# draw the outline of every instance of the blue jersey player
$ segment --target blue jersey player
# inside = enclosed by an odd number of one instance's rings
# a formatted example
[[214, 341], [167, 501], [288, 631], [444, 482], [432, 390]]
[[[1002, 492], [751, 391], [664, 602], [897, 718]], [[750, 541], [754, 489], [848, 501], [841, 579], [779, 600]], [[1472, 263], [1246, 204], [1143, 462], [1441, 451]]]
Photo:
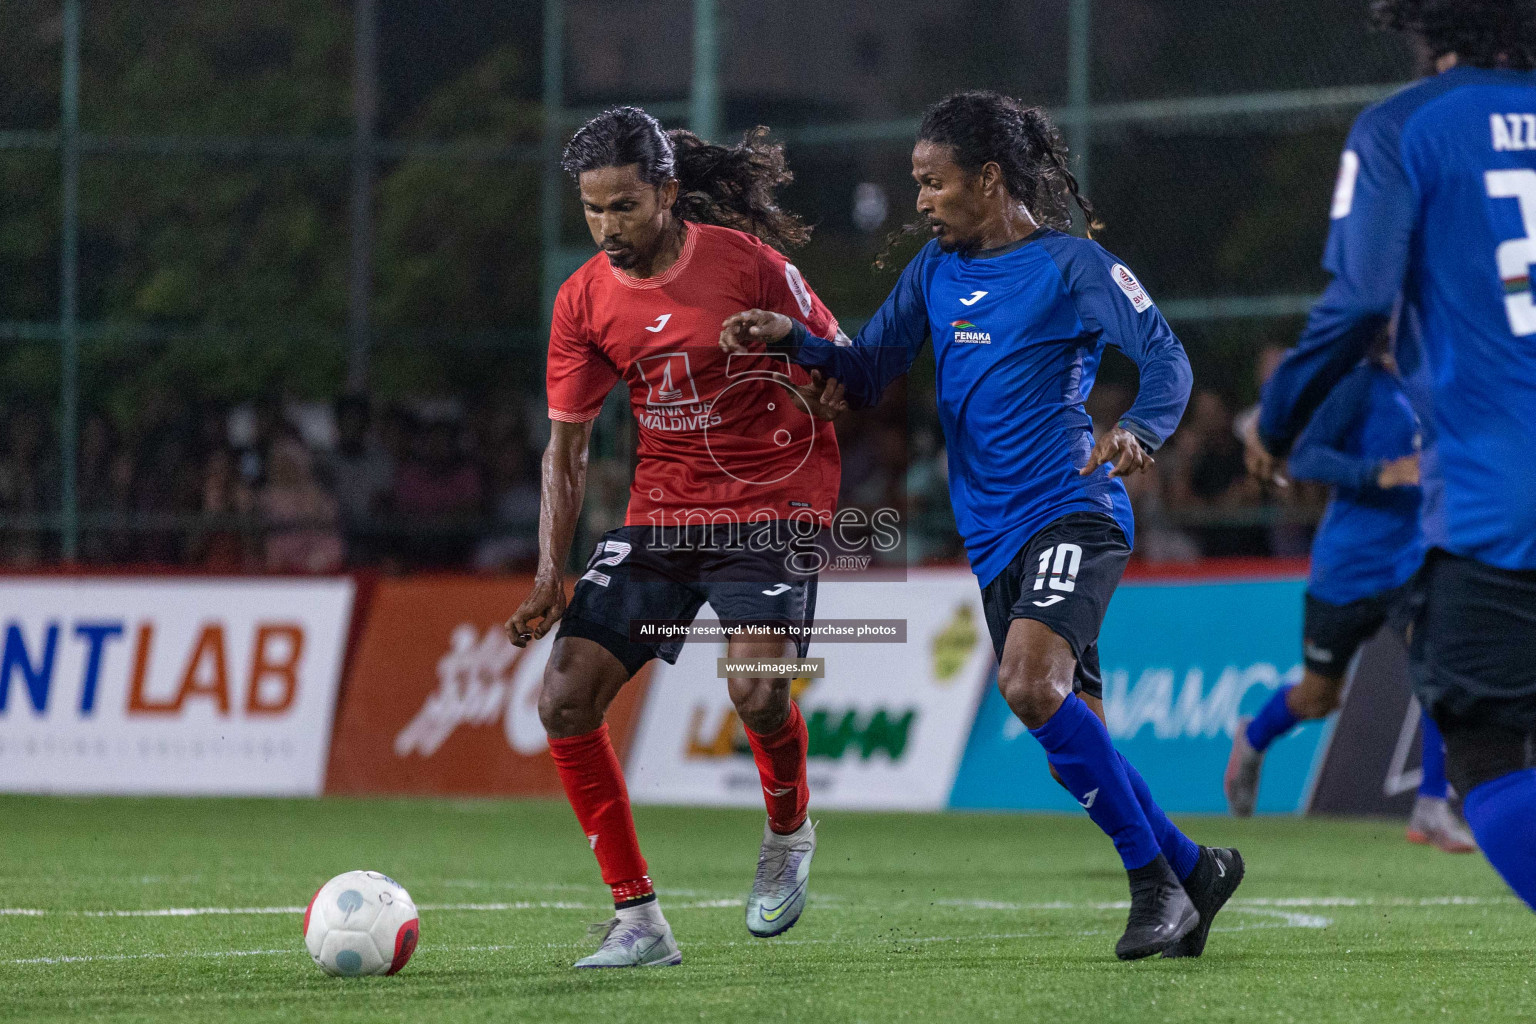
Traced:
[[[1239, 817], [1253, 814], [1263, 756], [1271, 744], [1304, 720], [1323, 718], [1339, 706], [1350, 663], [1360, 646], [1386, 625], [1403, 632], [1410, 580], [1421, 565], [1425, 549], [1421, 525], [1420, 424], [1396, 372], [1385, 331], [1376, 350], [1334, 388], [1296, 444], [1289, 461], [1290, 477], [1330, 484], [1332, 496], [1314, 539], [1304, 614], [1303, 647], [1305, 671], [1299, 684], [1279, 688], [1252, 720], [1240, 724], [1223, 781], [1230, 808]], [[1471, 853], [1476, 845], [1448, 805], [1442, 739], [1432, 719], [1421, 716], [1421, 781], [1408, 828], [1408, 839], [1449, 852]]]
[[1536, 305], [1530, 284], [1536, 241], [1536, 7], [1529, 0], [1382, 0], [1374, 6], [1378, 21], [1420, 37], [1437, 73], [1362, 113], [1349, 135], [1332, 206], [1332, 224], [1324, 262], [1334, 279], [1312, 312], [1301, 343], [1265, 386], [1260, 420], [1249, 447], [1249, 468], [1262, 477], [1270, 474], [1334, 384], [1353, 368], [1382, 324], [1397, 312], [1399, 363], [1426, 430], [1423, 469], [1427, 558], [1416, 580], [1409, 663], [1416, 693], [1445, 736], [1447, 776], [1464, 796], [1464, 813], [1485, 856], [1519, 895], [1536, 910], [1536, 773], [1530, 758], [1536, 729], [1536, 457]]
[[[949, 97], [926, 112], [912, 156], [918, 210], [933, 237], [903, 272], [890, 296], [855, 340], [817, 338], [785, 317], [753, 309], [726, 320], [720, 343], [729, 350], [764, 340], [841, 385], [851, 406], [872, 407], [890, 382], [908, 370], [928, 337], [935, 348], [938, 411], [947, 444], [950, 490], [956, 520], [983, 591], [985, 613], [999, 662], [998, 686], [1012, 709], [1044, 747], [1053, 772], [1115, 845], [1130, 876], [1132, 898], [1128, 925], [1115, 950], [1121, 958], [1200, 955], [1214, 915], [1235, 889], [1244, 871], [1238, 851], [1198, 847], [1174, 826], [1154, 801], [1142, 777], [1114, 748], [1102, 716], [1097, 640], [1102, 619], [1129, 556], [1134, 525], [1121, 476], [1144, 468], [1180, 419], [1190, 392], [1191, 372], [1181, 345], [1131, 271], [1093, 241], [1067, 235], [1069, 198], [1091, 215], [1069, 172], [1060, 135], [1039, 110], [994, 93], [969, 92]], [[1095, 444], [1084, 406], [1106, 343], [1128, 354], [1140, 368], [1140, 393], [1127, 415]]]

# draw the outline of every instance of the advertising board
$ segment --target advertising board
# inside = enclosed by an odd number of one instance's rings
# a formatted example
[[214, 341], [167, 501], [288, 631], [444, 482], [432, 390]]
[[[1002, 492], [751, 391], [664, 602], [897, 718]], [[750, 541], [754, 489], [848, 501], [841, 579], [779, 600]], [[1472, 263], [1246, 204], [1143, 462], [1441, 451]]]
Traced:
[[[507, 641], [501, 627], [532, 587], [528, 578], [425, 577], [382, 581], [376, 586], [349, 670], [337, 722], [326, 787], [329, 793], [411, 793], [481, 795], [554, 795], [562, 793], [538, 713], [539, 691], [554, 637], [547, 637], [520, 651]], [[646, 686], [647, 669], [625, 687], [608, 711], [610, 734], [622, 760]]]
[[316, 795], [321, 789], [354, 591], [349, 579], [38, 578], [0, 578], [0, 790], [33, 792], [282, 795]]
[[[1223, 581], [1127, 582], [1115, 594], [1100, 636], [1106, 716], [1115, 745], [1143, 774], [1160, 804], [1171, 813], [1225, 813], [1222, 777], [1239, 717], [1253, 714], [1276, 687], [1301, 678], [1302, 579]], [[1002, 700], [993, 682], [986, 690], [950, 799], [953, 807], [1075, 811], [1075, 802], [1049, 775], [1043, 752]], [[1266, 759], [1258, 812], [1295, 812], [1305, 809], [1329, 724], [1306, 723], [1272, 747]]]
[[[809, 731], [808, 771], [813, 807], [935, 809], [945, 807], [983, 683], [993, 661], [974, 577], [959, 571], [912, 571], [906, 582], [822, 582], [818, 594], [816, 620], [906, 620], [905, 642], [811, 643], [810, 655], [825, 658], [825, 677], [795, 680], [792, 686]], [[631, 797], [638, 802], [761, 806], [760, 784], [742, 727], [716, 666], [725, 644], [689, 640], [674, 667], [654, 661], [655, 673], [627, 770]]]

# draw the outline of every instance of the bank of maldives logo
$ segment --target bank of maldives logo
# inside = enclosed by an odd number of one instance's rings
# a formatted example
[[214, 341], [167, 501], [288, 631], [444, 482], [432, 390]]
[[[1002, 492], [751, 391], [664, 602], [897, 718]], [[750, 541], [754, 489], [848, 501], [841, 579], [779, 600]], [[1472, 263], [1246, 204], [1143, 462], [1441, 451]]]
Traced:
[[955, 343], [974, 344], [991, 344], [991, 336], [989, 332], [979, 330], [975, 324], [965, 318], [951, 322], [951, 326], [954, 331], [954, 339]]
[[693, 379], [687, 352], [670, 352], [641, 358], [635, 363], [648, 388], [646, 406], [685, 405], [694, 404], [700, 401], [698, 389]]

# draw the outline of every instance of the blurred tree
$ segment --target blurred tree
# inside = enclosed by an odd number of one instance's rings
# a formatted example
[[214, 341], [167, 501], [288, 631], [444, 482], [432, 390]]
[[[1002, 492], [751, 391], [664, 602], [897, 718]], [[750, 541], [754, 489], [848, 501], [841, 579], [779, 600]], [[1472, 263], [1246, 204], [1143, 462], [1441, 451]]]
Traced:
[[[84, 348], [86, 404], [113, 409], [121, 427], [160, 414], [163, 393], [242, 400], [260, 394], [327, 395], [340, 386], [346, 293], [352, 21], [346, 0], [262, 0], [258, 3], [172, 1], [157, 5], [89, 5], [84, 23], [81, 86], [82, 128], [109, 141], [105, 152], [86, 152], [81, 175], [81, 318], [109, 325], [108, 337]], [[376, 333], [384, 342], [377, 373], [387, 386], [454, 385], [471, 368], [443, 348], [444, 341], [500, 337], [538, 322], [536, 170], [528, 165], [421, 158], [384, 164], [377, 185]], [[406, 95], [418, 102], [392, 121], [403, 135], [497, 146], [537, 140], [539, 107], [528, 97], [530, 33], [517, 32], [517, 42], [480, 47], [472, 65], [440, 61], [443, 78], [434, 86], [417, 76]], [[58, 312], [58, 157], [54, 151], [0, 153], [0, 319], [52, 321]], [[23, 0], [0, 8], [0, 32], [15, 43], [0, 68], [0, 130], [57, 128], [60, 50], [57, 3]], [[0, 388], [52, 403], [58, 391], [56, 357], [51, 345], [0, 343]], [[241, 149], [236, 137], [315, 140], [330, 152], [259, 154]], [[228, 140], [227, 155], [178, 154], [179, 139]], [[132, 135], [159, 140], [163, 153], [127, 153], [110, 141]]]

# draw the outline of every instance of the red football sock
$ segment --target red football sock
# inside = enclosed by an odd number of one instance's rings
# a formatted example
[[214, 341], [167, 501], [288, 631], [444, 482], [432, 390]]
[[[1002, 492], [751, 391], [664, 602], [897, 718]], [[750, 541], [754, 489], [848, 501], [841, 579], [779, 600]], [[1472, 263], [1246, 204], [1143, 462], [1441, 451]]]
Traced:
[[792, 701], [789, 718], [780, 728], [770, 734], [757, 734], [749, 728], [745, 730], [761, 780], [770, 826], [775, 833], [788, 834], [799, 828], [806, 818], [809, 795], [806, 768], [808, 737], [807, 727], [798, 705]]
[[598, 730], [579, 736], [549, 739], [549, 747], [565, 792], [600, 866], [604, 882], [612, 888], [616, 905], [654, 898], [646, 864], [639, 847], [621, 767], [609, 737], [608, 727], [605, 722]]

